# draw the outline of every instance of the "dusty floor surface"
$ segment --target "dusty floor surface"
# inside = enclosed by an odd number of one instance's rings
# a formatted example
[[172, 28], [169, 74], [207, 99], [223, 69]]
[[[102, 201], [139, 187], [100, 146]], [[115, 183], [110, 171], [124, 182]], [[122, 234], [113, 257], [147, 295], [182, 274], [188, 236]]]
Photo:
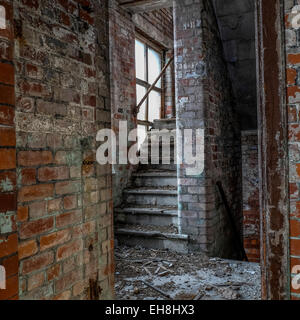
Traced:
[[[169, 299], [182, 300], [260, 300], [260, 269], [259, 264], [215, 258], [209, 258], [196, 254], [179, 254], [162, 250], [145, 249], [137, 247], [133, 248], [120, 246], [115, 249], [116, 267], [116, 298], [119, 300], [171, 300]], [[149, 286], [150, 285], [163, 292], [161, 293]]]

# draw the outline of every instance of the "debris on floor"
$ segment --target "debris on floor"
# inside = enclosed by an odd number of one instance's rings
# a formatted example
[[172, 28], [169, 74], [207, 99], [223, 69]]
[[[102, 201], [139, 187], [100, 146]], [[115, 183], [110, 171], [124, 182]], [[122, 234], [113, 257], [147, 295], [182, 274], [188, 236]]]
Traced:
[[116, 269], [116, 299], [121, 300], [237, 300], [260, 300], [260, 264], [216, 258], [209, 258], [200, 254], [191, 253], [189, 254], [180, 254], [166, 250], [161, 250], [147, 249], [139, 247], [132, 247], [120, 246], [115, 249]]

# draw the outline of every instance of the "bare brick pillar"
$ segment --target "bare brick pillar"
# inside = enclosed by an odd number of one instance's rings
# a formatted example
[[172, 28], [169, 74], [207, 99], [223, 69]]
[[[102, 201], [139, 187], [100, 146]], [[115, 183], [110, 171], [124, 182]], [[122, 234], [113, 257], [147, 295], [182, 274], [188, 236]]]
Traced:
[[234, 246], [232, 229], [228, 221], [227, 214], [216, 187], [216, 182], [221, 181], [238, 230], [242, 230], [241, 191], [241, 171], [240, 132], [232, 99], [231, 87], [223, 57], [222, 48], [213, 9], [210, 2], [205, 0], [178, 0], [174, 2], [175, 30], [175, 60], [177, 129], [204, 129], [205, 136], [204, 142], [204, 170], [202, 174], [188, 175], [186, 171], [187, 167], [184, 163], [178, 168], [179, 184], [179, 215], [181, 232], [190, 235], [190, 248], [200, 250], [209, 255], [228, 257], [237, 256], [237, 251]]

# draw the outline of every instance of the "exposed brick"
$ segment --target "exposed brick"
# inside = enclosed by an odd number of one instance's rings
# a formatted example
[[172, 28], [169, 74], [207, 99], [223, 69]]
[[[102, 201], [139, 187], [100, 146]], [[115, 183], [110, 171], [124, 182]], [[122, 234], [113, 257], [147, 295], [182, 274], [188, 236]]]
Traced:
[[39, 169], [38, 170], [38, 180], [44, 182], [54, 180], [65, 180], [69, 178], [69, 168], [67, 167], [44, 167]]
[[78, 296], [82, 294], [86, 288], [87, 288], [86, 283], [85, 281], [81, 281], [77, 283], [73, 286], [73, 294], [74, 296]]
[[49, 151], [20, 151], [18, 154], [18, 164], [22, 166], [35, 166], [44, 165], [52, 163], [53, 159], [52, 153]]
[[14, 123], [14, 108], [12, 107], [6, 106], [2, 106], [1, 104], [0, 109], [0, 124], [9, 125], [13, 125]]
[[74, 193], [78, 192], [80, 190], [80, 186], [79, 182], [75, 181], [68, 181], [64, 182], [59, 182], [55, 184], [55, 191], [57, 195], [67, 194]]
[[52, 247], [56, 246], [59, 244], [66, 242], [70, 240], [70, 234], [69, 230], [65, 229], [67, 230], [63, 230], [46, 235], [41, 237], [40, 240], [40, 247], [41, 251], [45, 250]]
[[60, 197], [59, 199], [55, 199], [51, 200], [48, 201], [48, 213], [56, 212], [60, 210], [61, 208], [62, 199]]
[[293, 239], [291, 240], [290, 241], [290, 254], [294, 256], [299, 256], [300, 258], [300, 239]]
[[17, 215], [18, 222], [23, 222], [28, 220], [28, 215], [29, 217], [28, 211], [28, 207], [23, 207], [19, 206], [18, 208]]
[[30, 241], [22, 242], [19, 245], [18, 251], [19, 257], [20, 260], [28, 257], [32, 256], [38, 252], [38, 248], [37, 243], [35, 240], [28, 240]]
[[56, 278], [59, 277], [61, 268], [60, 264], [58, 264], [51, 266], [47, 271], [47, 277], [48, 281], [51, 281]]
[[13, 105], [15, 104], [15, 98], [14, 87], [9, 86], [0, 84], [0, 100], [2, 104]]
[[37, 82], [22, 80], [18, 82], [18, 86], [21, 92], [25, 95], [27, 95], [37, 97], [43, 97], [47, 98], [50, 97], [51, 93], [50, 88], [43, 84]]
[[4, 236], [0, 236], [0, 258], [11, 255], [16, 252], [18, 251], [18, 237], [16, 233], [6, 237]]
[[16, 138], [15, 129], [13, 128], [0, 128], [0, 146], [15, 146], [16, 144]]
[[30, 219], [34, 219], [42, 217], [46, 215], [47, 213], [47, 206], [46, 208], [47, 203], [46, 201], [42, 201], [40, 202], [35, 202], [29, 205], [29, 211]]
[[17, 168], [16, 167], [16, 153], [15, 149], [0, 149], [0, 170], [11, 169]]
[[28, 283], [28, 291], [30, 291], [38, 287], [42, 286], [45, 280], [45, 275], [42, 271], [41, 273], [36, 274], [30, 277], [29, 276]]
[[41, 269], [53, 263], [54, 257], [53, 253], [49, 251], [49, 252], [42, 253], [33, 257], [23, 261], [22, 264], [22, 274], [28, 274]]
[[85, 236], [91, 233], [95, 232], [96, 228], [96, 224], [95, 221], [90, 221], [88, 222], [87, 222], [74, 228], [73, 237], [78, 237]]
[[23, 112], [29, 113], [34, 111], [35, 107], [34, 103], [34, 99], [26, 97], [19, 97], [17, 100], [17, 109]]
[[[94, 201], [95, 215], [86, 222], [82, 217], [83, 179], [89, 175], [98, 180], [94, 167], [87, 171], [82, 166], [82, 156], [87, 157], [96, 152], [96, 145], [92, 138], [101, 127], [110, 127], [111, 113], [109, 99], [109, 82], [108, 36], [107, 32], [97, 35], [98, 25], [92, 26], [88, 23], [107, 25], [108, 10], [106, 1], [92, 8], [93, 1], [88, 2], [86, 7], [73, 0], [55, 0], [52, 4], [57, 5], [55, 10], [45, 2], [38, 0], [15, 0], [15, 13], [11, 12], [9, 21], [15, 22], [16, 37], [9, 35], [12, 40], [11, 44], [18, 43], [16, 55], [13, 49], [7, 50], [2, 41], [3, 30], [0, 30], [0, 62], [5, 62], [6, 57], [11, 57], [10, 65], [15, 67], [15, 76], [10, 78], [9, 83], [15, 79], [15, 85], [9, 84], [11, 96], [0, 90], [6, 101], [0, 101], [0, 125], [2, 120], [13, 127], [16, 118], [17, 145], [18, 201], [18, 235], [21, 246], [19, 274], [21, 275], [20, 284], [20, 299], [70, 299], [83, 294], [85, 282], [89, 286], [87, 277], [98, 268], [98, 249], [93, 251], [92, 257], [85, 268], [83, 257], [83, 248], [96, 241], [97, 236], [96, 227], [101, 220], [97, 206], [95, 192], [85, 204], [90, 205]], [[103, 170], [100, 185], [105, 187], [107, 178], [111, 173], [111, 167], [107, 165], [107, 171]], [[134, 75], [134, 60], [132, 56], [129, 66], [126, 62], [125, 68]], [[135, 97], [134, 85], [128, 93], [133, 101]], [[105, 227], [105, 234], [112, 237], [112, 232]], [[98, 122], [95, 122], [96, 104], [98, 108]], [[29, 244], [35, 244], [37, 248], [30, 250]], [[14, 145], [2, 145], [0, 140], [0, 147], [14, 147]], [[13, 108], [16, 100], [16, 117]], [[16, 185], [12, 183], [14, 189], [11, 193], [16, 192]], [[28, 245], [28, 254], [24, 245]], [[15, 163], [11, 171], [15, 171]]]
[[75, 224], [81, 221], [82, 217], [82, 214], [80, 210], [75, 211], [61, 214], [60, 215], [56, 217], [56, 226], [59, 228], [64, 227], [68, 225]]
[[290, 236], [293, 237], [299, 237], [300, 239], [300, 221], [294, 220], [290, 220]]
[[59, 261], [65, 259], [71, 256], [76, 253], [80, 252], [83, 248], [82, 242], [81, 240], [77, 240], [70, 243], [60, 246], [57, 251], [57, 257], [56, 255], [57, 261]]
[[25, 168], [21, 170], [21, 179], [22, 185], [31, 185], [36, 183], [36, 169], [34, 168]]
[[287, 83], [291, 85], [294, 84], [295, 84], [297, 75], [297, 71], [294, 69], [290, 68], [288, 69], [287, 70]]
[[25, 69], [26, 75], [30, 78], [37, 79], [41, 80], [43, 77], [43, 71], [41, 67], [39, 66], [34, 65], [30, 63], [27, 63]]
[[296, 53], [298, 54], [288, 54], [287, 59], [288, 63], [295, 65], [299, 63], [300, 63], [300, 54]]
[[71, 195], [73, 196], [68, 196], [64, 197], [63, 203], [64, 205], [64, 209], [67, 210], [71, 210], [76, 208], [77, 206], [77, 196], [75, 195]]
[[23, 239], [29, 238], [34, 236], [40, 234], [50, 231], [53, 227], [54, 222], [53, 217], [49, 217], [49, 218], [40, 219], [35, 221], [26, 222], [21, 225], [19, 235], [20, 233], [20, 238]]
[[102, 254], [105, 254], [111, 251], [112, 249], [113, 251], [114, 245], [114, 241], [109, 239], [105, 241], [102, 244]]
[[37, 110], [39, 113], [51, 115], [55, 115], [66, 116], [67, 114], [67, 108], [65, 105], [56, 103], [48, 102], [47, 102], [43, 100], [38, 100], [37, 105]]
[[63, 276], [55, 282], [55, 284], [56, 292], [60, 292], [70, 287], [76, 282], [80, 280], [81, 280], [81, 275], [79, 270], [75, 270]]
[[54, 186], [53, 184], [42, 184], [40, 185], [26, 186], [21, 188], [18, 195], [18, 199], [20, 202], [24, 202], [29, 201], [38, 200], [46, 198], [53, 196]]
[[12, 64], [4, 63], [0, 63], [0, 82], [7, 84], [14, 85], [14, 68]]

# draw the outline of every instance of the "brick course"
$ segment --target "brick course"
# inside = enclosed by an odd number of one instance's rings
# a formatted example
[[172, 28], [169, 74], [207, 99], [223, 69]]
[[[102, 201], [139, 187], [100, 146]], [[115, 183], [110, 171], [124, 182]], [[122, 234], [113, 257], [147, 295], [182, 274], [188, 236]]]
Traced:
[[[18, 68], [16, 75], [16, 105], [17, 137], [18, 231], [20, 242], [20, 299], [88, 299], [89, 279], [96, 279], [101, 269], [97, 264], [109, 258], [113, 262], [112, 249], [102, 253], [102, 243], [95, 240], [99, 238], [105, 243], [112, 237], [112, 222], [104, 223], [106, 216], [111, 216], [111, 197], [110, 170], [104, 172], [96, 162], [95, 156], [97, 147], [95, 139], [98, 130], [105, 127], [110, 127], [110, 111], [108, 49], [108, 9], [106, 0], [76, 1], [27, 1], [15, 0], [14, 5], [16, 9], [14, 17], [17, 24], [21, 26], [16, 35], [15, 62]], [[102, 292], [100, 299], [113, 297], [113, 272], [100, 276], [110, 284]], [[3, 130], [4, 140], [3, 152], [10, 152], [15, 133]], [[14, 103], [14, 98], [3, 94], [0, 82], [0, 95], [10, 108]], [[93, 207], [106, 207], [92, 216], [83, 215]], [[10, 109], [2, 112], [8, 124], [10, 120]], [[91, 178], [95, 179], [94, 190], [86, 188]], [[95, 193], [105, 192], [105, 198], [95, 197]], [[2, 165], [6, 167], [15, 165], [13, 160]], [[13, 78], [9, 77], [6, 86], [12, 86]], [[93, 250], [88, 249], [93, 240]], [[2, 66], [8, 70], [12, 70], [7, 66]], [[85, 161], [89, 161], [90, 165], [85, 165]]]

